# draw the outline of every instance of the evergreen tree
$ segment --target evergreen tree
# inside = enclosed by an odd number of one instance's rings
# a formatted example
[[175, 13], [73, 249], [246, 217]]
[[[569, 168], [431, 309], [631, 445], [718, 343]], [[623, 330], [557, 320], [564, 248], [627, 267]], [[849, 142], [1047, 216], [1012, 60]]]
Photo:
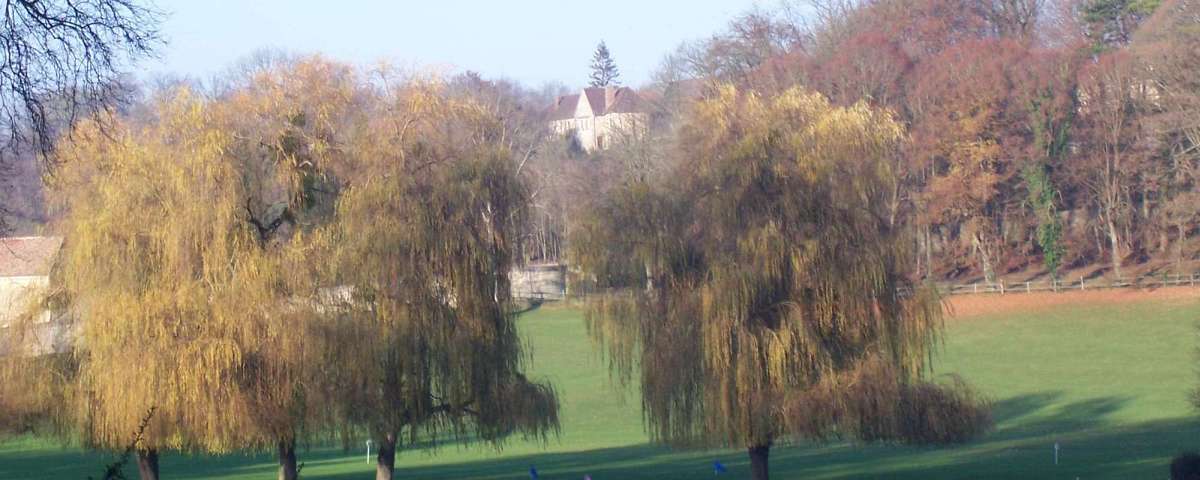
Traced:
[[594, 52], [591, 66], [590, 87], [602, 87], [618, 85], [619, 72], [605, 43], [601, 41]]
[[1139, 24], [1153, 13], [1159, 4], [1160, 0], [1091, 0], [1082, 6], [1083, 19], [1087, 27], [1088, 34], [1093, 40], [1097, 49], [1102, 50], [1107, 48], [1126, 45], [1132, 40], [1133, 34]]

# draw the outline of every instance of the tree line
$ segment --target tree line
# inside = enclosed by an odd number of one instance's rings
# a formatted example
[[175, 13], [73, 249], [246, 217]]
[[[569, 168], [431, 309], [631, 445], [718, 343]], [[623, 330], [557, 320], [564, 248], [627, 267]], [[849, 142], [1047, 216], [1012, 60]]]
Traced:
[[[903, 143], [905, 128], [891, 112], [860, 102], [846, 108], [800, 85], [777, 93], [724, 82], [703, 100], [690, 102], [667, 142], [631, 138], [605, 155], [626, 154], [618, 167], [580, 158], [578, 171], [550, 168], [543, 162], [558, 142], [521, 105], [522, 89], [468, 73], [443, 80], [385, 70], [362, 70], [320, 58], [263, 54], [208, 88], [184, 82], [160, 85], [125, 112], [99, 111], [59, 138], [48, 186], [53, 229], [65, 237], [45, 295], [33, 298], [25, 314], [5, 329], [0, 360], [0, 413], [5, 431], [32, 431], [100, 450], [132, 450], [142, 479], [158, 478], [161, 454], [274, 451], [282, 480], [298, 479], [305, 444], [368, 437], [377, 445], [376, 479], [393, 478], [397, 451], [428, 440], [471, 439], [499, 444], [516, 433], [542, 440], [558, 432], [558, 400], [552, 385], [528, 379], [507, 274], [527, 254], [539, 196], [554, 189], [588, 188], [563, 231], [578, 274], [599, 288], [587, 307], [588, 330], [623, 383], [640, 382], [648, 430], [657, 441], [679, 445], [746, 447], [755, 479], [766, 479], [771, 447], [793, 441], [837, 439], [934, 444], [967, 441], [990, 428], [989, 404], [960, 381], [931, 378], [927, 362], [942, 328], [942, 307], [934, 289], [920, 288], [905, 274], [911, 259], [886, 203], [899, 179], [891, 161]], [[37, 314], [48, 309], [72, 334], [66, 351], [39, 351]], [[593, 167], [609, 169], [602, 184], [553, 182]]]
[[[979, 278], [990, 282], [1007, 273], [1026, 272], [1056, 275], [1060, 269], [1096, 266], [1108, 278], [1121, 278], [1130, 266], [1154, 260], [1154, 267], [1183, 270], [1196, 253], [1191, 241], [1197, 225], [1196, 165], [1200, 155], [1200, 62], [1197, 4], [1184, 0], [817, 0], [788, 3], [781, 9], [749, 11], [710, 38], [684, 44], [665, 58], [645, 96], [654, 101], [656, 131], [646, 143], [567, 163], [578, 184], [602, 190], [625, 174], [644, 175], [666, 162], [661, 146], [688, 112], [686, 105], [712, 94], [714, 85], [729, 83], [760, 92], [777, 93], [797, 85], [819, 92], [841, 107], [861, 102], [891, 111], [907, 131], [900, 150], [891, 159], [901, 178], [886, 202], [889, 222], [904, 228], [917, 260], [911, 273], [920, 278]], [[587, 189], [557, 186], [578, 204], [586, 203]]]

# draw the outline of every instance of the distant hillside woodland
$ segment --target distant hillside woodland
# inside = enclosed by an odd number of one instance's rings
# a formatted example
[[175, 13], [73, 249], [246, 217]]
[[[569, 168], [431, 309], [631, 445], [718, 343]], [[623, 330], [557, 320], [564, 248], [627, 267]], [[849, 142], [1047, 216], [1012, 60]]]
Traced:
[[[906, 129], [904, 146], [892, 164], [901, 180], [890, 194], [888, 223], [909, 234], [914, 277], [967, 282], [1058, 277], [1121, 278], [1152, 273], [1190, 273], [1200, 267], [1200, 242], [1196, 242], [1200, 205], [1200, 0], [812, 0], [743, 14], [710, 38], [684, 44], [665, 57], [651, 84], [638, 92], [652, 109], [648, 133], [609, 139], [607, 149], [586, 153], [546, 127], [557, 96], [569, 92], [561, 85], [533, 90], [507, 80], [488, 80], [470, 71], [447, 80], [447, 93], [472, 97], [503, 121], [501, 139], [513, 153], [516, 172], [530, 183], [534, 210], [520, 229], [520, 258], [528, 263], [569, 262], [564, 246], [577, 216], [609, 187], [662, 174], [684, 149], [673, 147], [681, 123], [696, 100], [713, 95], [715, 85], [728, 82], [766, 97], [800, 84], [823, 94], [838, 106], [862, 102], [890, 110]], [[19, 234], [34, 231], [55, 215], [44, 213], [33, 160], [15, 161], [6, 177], [10, 223]], [[227, 83], [235, 83], [259, 64], [281, 61], [266, 53], [230, 70]], [[150, 115], [134, 101], [127, 115]], [[142, 88], [142, 98], [153, 98], [157, 86]], [[219, 97], [223, 88], [218, 81], [206, 87]]]
[[962, 281], [1026, 280], [1049, 275], [1113, 279], [1145, 274], [1194, 271], [1200, 248], [1195, 239], [1200, 201], [1197, 166], [1200, 159], [1200, 1], [1184, 0], [819, 0], [774, 11], [753, 11], [733, 20], [726, 31], [680, 48], [666, 58], [653, 86], [641, 93], [658, 107], [648, 139], [631, 139], [593, 156], [572, 158], [551, 147], [537, 151], [541, 198], [535, 198], [544, 215], [530, 232], [529, 260], [555, 260], [571, 214], [597, 190], [635, 176], [652, 176], [670, 150], [675, 119], [688, 114], [689, 100], [712, 93], [709, 85], [726, 81], [769, 95], [801, 83], [842, 105], [864, 102], [889, 109], [907, 127], [906, 146], [893, 160], [902, 182], [890, 193], [889, 223], [912, 234], [915, 276]]

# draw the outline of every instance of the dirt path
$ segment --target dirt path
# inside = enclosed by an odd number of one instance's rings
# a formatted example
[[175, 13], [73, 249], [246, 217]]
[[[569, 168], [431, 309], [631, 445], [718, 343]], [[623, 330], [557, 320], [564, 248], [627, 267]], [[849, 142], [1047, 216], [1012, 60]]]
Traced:
[[1165, 288], [1141, 289], [1126, 288], [1120, 289], [1102, 289], [1056, 293], [1050, 292], [1016, 293], [1002, 295], [996, 294], [979, 294], [950, 296], [947, 302], [951, 311], [950, 321], [963, 320], [982, 315], [1011, 312], [1031, 312], [1065, 305], [1076, 304], [1094, 305], [1152, 301], [1161, 302], [1184, 302], [1200, 300], [1200, 287], [1167, 287]]

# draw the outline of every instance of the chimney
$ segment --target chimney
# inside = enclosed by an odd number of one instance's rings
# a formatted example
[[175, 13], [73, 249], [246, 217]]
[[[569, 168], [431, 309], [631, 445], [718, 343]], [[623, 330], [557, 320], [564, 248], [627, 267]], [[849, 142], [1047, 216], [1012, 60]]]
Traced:
[[605, 98], [604, 109], [606, 114], [611, 109], [614, 103], [617, 90], [614, 86], [605, 86]]

